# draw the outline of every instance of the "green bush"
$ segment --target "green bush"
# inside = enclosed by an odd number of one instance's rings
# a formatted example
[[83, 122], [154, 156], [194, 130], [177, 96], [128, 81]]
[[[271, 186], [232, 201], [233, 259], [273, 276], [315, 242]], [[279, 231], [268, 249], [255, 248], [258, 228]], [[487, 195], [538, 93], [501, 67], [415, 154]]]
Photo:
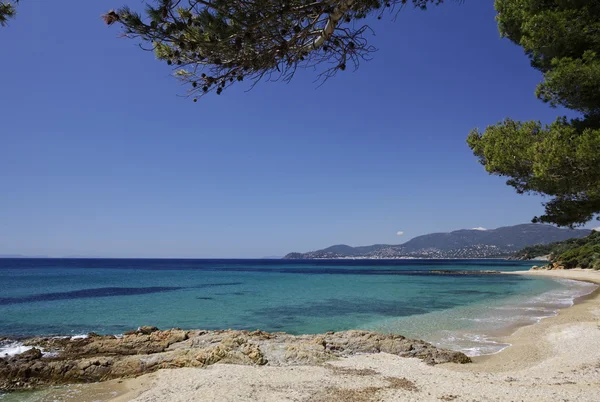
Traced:
[[587, 268], [600, 269], [600, 232], [594, 231], [584, 238], [571, 239], [561, 242], [552, 243], [547, 245], [539, 245], [528, 247], [522, 250], [514, 256], [525, 259], [532, 258], [542, 255], [550, 254], [551, 262], [556, 262], [568, 269], [575, 268]]

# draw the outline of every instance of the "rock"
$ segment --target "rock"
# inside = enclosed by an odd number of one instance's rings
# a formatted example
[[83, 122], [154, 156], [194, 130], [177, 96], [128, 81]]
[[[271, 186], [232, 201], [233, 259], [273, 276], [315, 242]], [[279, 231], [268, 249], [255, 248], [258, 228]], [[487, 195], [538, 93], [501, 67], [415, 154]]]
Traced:
[[553, 262], [553, 263], [548, 265], [547, 268], [549, 270], [560, 270], [565, 269], [564, 266], [557, 262]]
[[[451, 363], [467, 363], [471, 361], [464, 353], [440, 349], [424, 341], [408, 339], [400, 335], [358, 331], [329, 332], [325, 334], [296, 336], [283, 333], [271, 333], [260, 331], [185, 331], [178, 329], [162, 331], [152, 327], [141, 327], [137, 330], [129, 332], [121, 338], [97, 335], [83, 339], [57, 338], [34, 338], [27, 340], [27, 344], [36, 348], [14, 357], [0, 360], [0, 390], [6, 391], [72, 383], [93, 382], [119, 378], [133, 377], [161, 369], [187, 367], [205, 367], [217, 363], [282, 366], [319, 364], [330, 359], [362, 353], [388, 353], [403, 357], [419, 358], [429, 364]], [[58, 352], [57, 356], [43, 358], [40, 347]]]
[[158, 330], [160, 329], [154, 326], [141, 326], [143, 327], [139, 327], [136, 331], [133, 332], [136, 334], [148, 335], [154, 332], [160, 331]]
[[139, 334], [148, 335], [153, 332], [159, 331], [160, 330], [156, 327], [150, 326], [143, 326], [133, 330], [124, 332], [123, 334], [124, 336], [135, 335]]
[[16, 354], [17, 359], [22, 360], [30, 361], [33, 360], [40, 359], [43, 355], [40, 349], [36, 348], [32, 348], [24, 352], [17, 355]]

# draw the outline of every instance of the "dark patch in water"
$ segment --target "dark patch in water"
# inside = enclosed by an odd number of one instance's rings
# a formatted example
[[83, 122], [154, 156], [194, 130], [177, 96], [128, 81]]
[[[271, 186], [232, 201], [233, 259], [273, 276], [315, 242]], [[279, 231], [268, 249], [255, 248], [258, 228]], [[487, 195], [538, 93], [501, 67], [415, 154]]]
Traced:
[[83, 289], [74, 291], [38, 294], [28, 296], [16, 297], [0, 298], [0, 305], [5, 305], [45, 301], [65, 300], [91, 298], [105, 297], [122, 296], [137, 295], [167, 292], [183, 289], [182, 287], [151, 287], [135, 288], [108, 287], [104, 288]]
[[211, 297], [196, 297], [196, 299], [201, 300], [213, 300], [213, 298]]
[[[426, 313], [428, 310], [410, 306], [403, 303], [374, 299], [342, 300], [344, 299], [328, 299], [321, 302], [314, 302], [298, 305], [280, 306], [260, 309], [253, 312], [253, 314], [264, 319], [270, 319], [274, 321], [282, 321], [282, 317], [286, 317], [286, 320], [292, 317], [327, 317], [360, 314], [391, 316], [405, 316]], [[438, 308], [449, 308], [448, 303], [444, 303], [438, 302]], [[431, 301], [436, 303], [436, 298]]]
[[240, 285], [244, 283], [242, 282], [228, 282], [226, 283], [218, 283], [202, 284], [189, 287], [192, 288], [208, 288], [225, 286], [229, 286]]
[[155, 293], [168, 292], [185, 289], [189, 289], [208, 288], [224, 286], [239, 285], [243, 282], [229, 282], [227, 283], [216, 283], [202, 284], [189, 287], [141, 287], [137, 288], [121, 287], [112, 287], [85, 289], [66, 292], [44, 293], [18, 297], [8, 297], [0, 298], [0, 305], [7, 305], [35, 302], [79, 299], [121, 296], [127, 296], [149, 294]]
[[[270, 331], [285, 329], [286, 332], [293, 333], [297, 332], [297, 328], [303, 327], [313, 319], [325, 319], [334, 317], [360, 315], [394, 317], [408, 316], [427, 313], [433, 310], [447, 309], [459, 305], [434, 296], [428, 297], [420, 296], [402, 303], [394, 301], [369, 298], [348, 300], [340, 299], [332, 299], [295, 305], [272, 307], [253, 310], [251, 316], [246, 317], [243, 321], [248, 322], [261, 322], [261, 328]], [[418, 308], [417, 305], [427, 306], [427, 308]]]
[[496, 295], [500, 294], [498, 292], [488, 291], [482, 291], [470, 289], [465, 289], [463, 290], [458, 289], [454, 290], [450, 290], [442, 292], [440, 292], [444, 294], [459, 295]]
[[213, 293], [214, 295], [223, 296], [242, 296], [253, 293], [257, 293], [256, 292], [246, 291], [239, 291], [235, 292], [225, 292]]

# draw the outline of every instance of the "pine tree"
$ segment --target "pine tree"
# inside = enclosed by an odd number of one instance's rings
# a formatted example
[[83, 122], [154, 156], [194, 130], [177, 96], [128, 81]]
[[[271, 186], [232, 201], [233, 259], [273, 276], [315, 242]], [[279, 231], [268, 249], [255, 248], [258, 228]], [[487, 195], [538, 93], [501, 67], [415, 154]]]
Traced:
[[399, 9], [407, 4], [423, 9], [432, 4], [441, 4], [443, 0], [255, 0], [248, 1], [230, 0], [193, 0], [187, 1], [155, 0], [146, 7], [144, 16], [126, 7], [108, 12], [103, 18], [108, 25], [118, 24], [122, 26], [124, 36], [138, 39], [148, 48], [153, 50], [158, 58], [175, 68], [175, 76], [188, 85], [189, 93], [194, 99], [208, 93], [220, 94], [229, 87], [247, 79], [254, 84], [264, 79], [290, 81], [299, 68], [325, 66], [318, 78], [324, 80], [351, 66], [356, 67], [376, 49], [367, 43], [366, 34], [371, 28], [361, 21], [371, 14], [380, 16], [387, 10]]
[[534, 218], [534, 222], [554, 223], [563, 226], [582, 225], [600, 214], [600, 0], [496, 0], [497, 19], [501, 34], [522, 47], [534, 68], [542, 72], [543, 80], [537, 87], [536, 94], [539, 99], [555, 107], [560, 106], [579, 112], [580, 117], [570, 120], [562, 116], [550, 125], [543, 125], [538, 121], [521, 122], [510, 119], [488, 127], [482, 132], [475, 128], [466, 141], [489, 173], [509, 177], [507, 184], [514, 187], [518, 193], [535, 193], [552, 197], [545, 205], [545, 214]]
[[14, 18], [16, 14], [15, 6], [19, 0], [13, 0], [11, 1], [4, 1], [0, 2], [0, 26], [3, 26], [7, 25], [9, 19]]

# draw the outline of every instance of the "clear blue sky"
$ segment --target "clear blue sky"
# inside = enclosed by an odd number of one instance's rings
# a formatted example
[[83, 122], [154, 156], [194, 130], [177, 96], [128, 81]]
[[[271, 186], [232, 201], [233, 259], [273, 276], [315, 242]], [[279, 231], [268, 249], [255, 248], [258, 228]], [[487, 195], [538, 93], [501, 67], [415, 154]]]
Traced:
[[501, 178], [488, 176], [467, 147], [464, 139], [472, 127], [483, 127], [508, 117], [552, 121], [559, 112], [536, 100], [533, 89], [541, 77], [530, 66], [521, 49], [498, 36], [492, 1], [468, 0], [462, 5], [452, 2], [426, 12], [405, 9], [396, 21], [376, 21], [373, 42], [380, 50], [356, 72], [346, 71], [317, 89], [312, 71], [301, 72], [291, 84], [265, 83], [246, 93], [241, 87], [194, 103], [180, 96], [186, 92], [169, 74], [170, 68], [136, 46], [134, 41], [117, 38], [118, 29], [103, 26], [99, 15], [128, 1], [133, 8], [141, 6], [138, 0], [113, 0], [57, 2], [26, 0], [19, 7], [18, 19], [0, 31], [0, 114], [0, 254], [75, 255], [118, 257], [257, 257], [316, 249], [335, 244], [401, 243], [420, 234], [481, 226], [488, 228], [527, 222], [542, 210], [540, 197], [518, 196]]

